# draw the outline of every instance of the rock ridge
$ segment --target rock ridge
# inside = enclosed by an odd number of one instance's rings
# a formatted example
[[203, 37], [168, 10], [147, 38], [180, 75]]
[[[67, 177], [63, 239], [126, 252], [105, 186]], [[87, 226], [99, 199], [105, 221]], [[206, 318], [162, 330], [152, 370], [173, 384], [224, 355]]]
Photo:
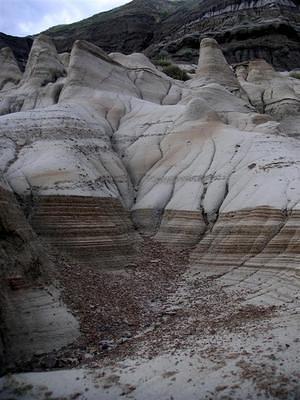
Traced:
[[[8, 343], [0, 344], [0, 350], [13, 348], [15, 343], [26, 343], [23, 359], [38, 351], [48, 352], [74, 341], [78, 333], [77, 321], [60, 301], [60, 289], [56, 287], [50, 273], [52, 269], [58, 271], [65, 259], [69, 268], [76, 265], [89, 273], [95, 269], [123, 275], [136, 264], [137, 246], [147, 237], [176, 251], [189, 250], [192, 271], [203, 276], [217, 275], [224, 286], [236, 286], [252, 290], [248, 300], [256, 304], [287, 304], [299, 289], [299, 252], [300, 162], [299, 158], [300, 88], [299, 80], [287, 74], [279, 73], [264, 60], [242, 63], [231, 69], [214, 39], [208, 38], [201, 42], [199, 69], [190, 80], [184, 82], [173, 79], [160, 71], [142, 54], [124, 55], [116, 54], [108, 55], [94, 45], [81, 41], [75, 42], [70, 55], [59, 55], [51, 39], [44, 36], [35, 39], [24, 74], [16, 69], [11, 70], [18, 77], [0, 90], [0, 146], [1, 196], [4, 206], [0, 209], [1, 247], [4, 256], [1, 268], [6, 284], [0, 291], [9, 298], [1, 314], [2, 335]], [[9, 289], [11, 275], [22, 276], [12, 285], [24, 282], [25, 270], [31, 287], [15, 291]], [[58, 311], [54, 320], [40, 317], [48, 314], [47, 303]], [[32, 313], [36, 309], [35, 319], [40, 330], [34, 330], [26, 316]], [[34, 346], [24, 340], [29, 332], [36, 339]], [[16, 361], [20, 348], [16, 345], [11, 357]], [[5, 50], [9, 62], [16, 66], [10, 52]], [[51, 257], [57, 257], [57, 266], [51, 263]], [[50, 261], [40, 259], [42, 252]]]
[[[241, 0], [235, 0], [225, 1], [221, 0], [203, 1], [189, 0], [183, 1], [135, 0], [113, 10], [95, 15], [82, 21], [67, 25], [56, 26], [44, 32], [53, 38], [60, 53], [65, 52], [70, 52], [74, 41], [80, 39], [86, 40], [102, 48], [107, 52], [120, 52], [128, 54], [143, 51], [152, 58], [170, 57], [179, 62], [197, 63], [199, 40], [209, 36], [215, 39], [219, 42], [227, 60], [232, 64], [259, 58], [263, 58], [273, 65], [276, 69], [282, 70], [298, 68], [300, 23], [299, 4], [296, 0], [249, 1]], [[34, 37], [16, 38], [0, 33], [0, 47], [11, 47], [21, 67], [24, 67]]]

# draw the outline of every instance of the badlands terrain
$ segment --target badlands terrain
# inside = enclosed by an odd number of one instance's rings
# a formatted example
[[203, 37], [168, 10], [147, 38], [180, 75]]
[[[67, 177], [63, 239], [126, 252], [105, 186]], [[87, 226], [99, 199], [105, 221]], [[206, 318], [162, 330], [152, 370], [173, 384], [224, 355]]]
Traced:
[[50, 37], [41, 34], [34, 41], [23, 73], [10, 48], [3, 48], [0, 53], [0, 270], [1, 274], [0, 399], [7, 399], [258, 399], [300, 399], [299, 329], [300, 325], [300, 141], [300, 81], [295, 74], [277, 71], [262, 58], [229, 66], [215, 40], [207, 37], [201, 41], [199, 62], [196, 70], [186, 82], [176, 80], [159, 71], [144, 54], [107, 53], [83, 39], [75, 42], [70, 53], [58, 53]]
[[[71, 24], [55, 26], [44, 32], [52, 38], [59, 52], [70, 52], [75, 40], [81, 38], [100, 47], [107, 52], [120, 52], [126, 54], [142, 51], [151, 58], [168, 57], [178, 62], [186, 61], [197, 64], [199, 53], [199, 41], [208, 36], [216, 39], [220, 45], [228, 61], [232, 64], [262, 58], [279, 70], [289, 70], [299, 68], [300, 46], [300, 0], [133, 0], [128, 3], [107, 12], [100, 13], [78, 22]], [[22, 68], [25, 66], [34, 36], [20, 37], [10, 36], [0, 32], [0, 48], [9, 46], [13, 51], [18, 62]]]

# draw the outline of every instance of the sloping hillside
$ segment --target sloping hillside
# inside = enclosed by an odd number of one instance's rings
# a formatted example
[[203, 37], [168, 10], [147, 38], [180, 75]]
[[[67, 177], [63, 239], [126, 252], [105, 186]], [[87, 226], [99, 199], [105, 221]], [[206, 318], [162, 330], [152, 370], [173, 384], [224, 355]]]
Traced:
[[[152, 58], [162, 58], [169, 57], [178, 61], [197, 63], [198, 41], [207, 36], [215, 38], [220, 44], [228, 61], [233, 64], [262, 57], [277, 69], [291, 69], [299, 67], [300, 49], [300, 13], [298, 0], [212, 0], [208, 1], [182, 0], [177, 1], [165, 0], [134, 0], [128, 4], [110, 11], [98, 14], [84, 20], [68, 25], [57, 26], [45, 31], [47, 35], [51, 36], [60, 52], [70, 51], [75, 40], [86, 40], [100, 47], [108, 52], [118, 51], [127, 54], [137, 51], [142, 51]], [[14, 38], [0, 34], [0, 47], [11, 47], [19, 63], [23, 65], [32, 43], [32, 38]]]

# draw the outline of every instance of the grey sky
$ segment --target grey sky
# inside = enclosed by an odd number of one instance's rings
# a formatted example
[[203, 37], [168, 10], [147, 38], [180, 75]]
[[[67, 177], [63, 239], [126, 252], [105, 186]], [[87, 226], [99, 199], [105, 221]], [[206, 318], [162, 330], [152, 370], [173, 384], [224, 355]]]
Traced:
[[0, 0], [0, 31], [10, 35], [23, 36], [38, 33], [52, 26], [60, 24], [65, 24], [77, 21], [99, 12], [108, 10], [129, 2], [129, 0]]

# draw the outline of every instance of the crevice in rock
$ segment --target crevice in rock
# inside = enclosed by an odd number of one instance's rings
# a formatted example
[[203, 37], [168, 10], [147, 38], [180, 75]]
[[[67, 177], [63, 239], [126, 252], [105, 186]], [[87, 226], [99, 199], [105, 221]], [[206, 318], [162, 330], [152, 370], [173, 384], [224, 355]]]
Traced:
[[57, 104], [59, 101], [60, 96], [62, 91], [64, 87], [64, 84], [57, 84], [55, 88], [55, 91], [53, 97], [54, 104]]

